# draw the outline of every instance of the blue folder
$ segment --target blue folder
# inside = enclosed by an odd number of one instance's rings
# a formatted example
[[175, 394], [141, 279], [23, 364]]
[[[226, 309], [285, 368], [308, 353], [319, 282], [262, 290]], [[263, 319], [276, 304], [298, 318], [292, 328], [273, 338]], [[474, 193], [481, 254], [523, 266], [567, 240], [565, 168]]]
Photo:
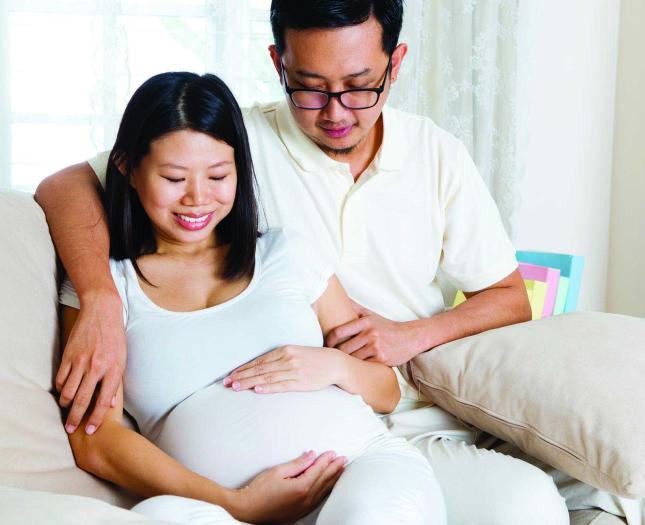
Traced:
[[576, 310], [578, 301], [584, 265], [584, 257], [577, 255], [530, 251], [516, 251], [517, 261], [559, 269], [562, 277], [565, 277], [569, 280], [567, 294], [564, 306], [564, 312], [571, 312]]

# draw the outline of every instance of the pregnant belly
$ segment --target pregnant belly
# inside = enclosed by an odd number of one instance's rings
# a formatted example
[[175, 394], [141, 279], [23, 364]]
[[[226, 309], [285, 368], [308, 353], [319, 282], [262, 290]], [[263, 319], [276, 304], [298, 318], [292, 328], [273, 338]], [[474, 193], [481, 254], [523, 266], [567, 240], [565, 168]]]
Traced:
[[294, 459], [307, 450], [314, 450], [317, 454], [329, 449], [353, 459], [375, 440], [387, 432], [385, 425], [363, 401], [360, 396], [349, 394], [335, 387], [313, 392], [297, 392], [261, 395], [250, 391], [236, 392], [217, 383], [194, 394], [175, 407], [168, 416], [156, 442], [158, 446], [187, 467], [229, 488], [242, 487], [263, 470]]

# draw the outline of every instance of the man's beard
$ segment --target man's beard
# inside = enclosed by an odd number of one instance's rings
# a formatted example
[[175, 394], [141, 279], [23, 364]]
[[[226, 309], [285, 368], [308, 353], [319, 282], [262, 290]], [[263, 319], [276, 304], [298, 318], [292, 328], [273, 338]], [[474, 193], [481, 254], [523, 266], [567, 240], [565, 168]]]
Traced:
[[342, 156], [350, 154], [354, 151], [360, 146], [363, 141], [364, 141], [365, 137], [362, 137], [354, 144], [348, 147], [342, 148], [335, 148], [327, 145], [318, 140], [314, 141], [324, 153], [334, 156]]
[[335, 156], [340, 156], [347, 155], [353, 152], [357, 147], [358, 143], [348, 147], [344, 148], [334, 148], [318, 142], [318, 145], [323, 152]]

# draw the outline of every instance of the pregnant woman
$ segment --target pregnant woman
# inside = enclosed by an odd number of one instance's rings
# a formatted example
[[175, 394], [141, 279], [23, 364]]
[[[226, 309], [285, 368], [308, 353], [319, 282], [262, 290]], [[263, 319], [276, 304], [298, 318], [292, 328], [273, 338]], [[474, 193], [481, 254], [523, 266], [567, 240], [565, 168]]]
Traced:
[[[322, 345], [324, 333], [354, 318], [350, 301], [331, 270], [308, 240], [294, 233], [272, 229], [259, 236], [250, 153], [241, 112], [228, 88], [216, 76], [168, 72], [151, 78], [137, 90], [126, 108], [109, 161], [105, 199], [110, 233], [111, 272], [122, 299], [128, 351], [126, 371], [115, 402], [102, 426], [90, 435], [80, 429], [69, 436], [78, 466], [148, 498], [132, 509], [158, 519], [189, 524], [291, 522], [326, 525], [445, 524], [445, 513], [440, 490], [426, 460], [406, 440], [392, 437], [374, 411], [389, 412], [396, 406], [400, 394], [393, 370], [379, 363], [363, 361]], [[80, 303], [69, 281], [62, 290], [64, 340], [72, 331]], [[123, 425], [123, 409], [135, 418], [140, 434]]]

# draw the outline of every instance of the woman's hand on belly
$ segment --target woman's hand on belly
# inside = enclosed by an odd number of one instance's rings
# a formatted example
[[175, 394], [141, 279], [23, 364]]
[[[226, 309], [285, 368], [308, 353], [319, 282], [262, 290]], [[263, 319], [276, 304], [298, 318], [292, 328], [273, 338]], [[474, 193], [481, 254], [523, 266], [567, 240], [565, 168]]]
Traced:
[[317, 457], [311, 451], [292, 461], [264, 471], [256, 477], [244, 488], [234, 491], [227, 509], [236, 519], [249, 523], [281, 523], [295, 521], [312, 511], [330, 492], [342, 473], [347, 458], [338, 457], [330, 450]]
[[320, 390], [329, 386], [341, 384], [346, 368], [347, 355], [337, 349], [314, 347], [308, 347], [291, 345], [281, 347], [265, 354], [245, 364], [232, 372], [223, 381], [223, 385], [237, 391], [247, 390], [251, 389], [258, 393], [269, 393]]

